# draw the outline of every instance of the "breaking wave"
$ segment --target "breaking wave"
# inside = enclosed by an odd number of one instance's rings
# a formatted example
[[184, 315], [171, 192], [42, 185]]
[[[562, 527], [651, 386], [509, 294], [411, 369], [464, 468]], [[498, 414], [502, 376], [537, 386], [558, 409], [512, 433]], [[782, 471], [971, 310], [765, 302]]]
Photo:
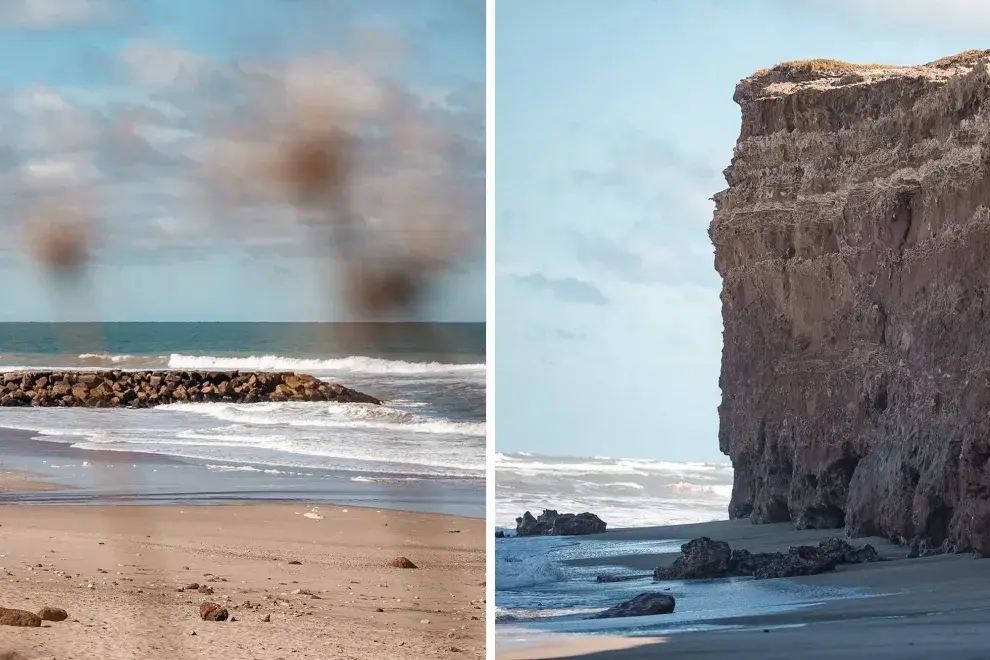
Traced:
[[241, 357], [196, 356], [177, 354], [173, 354], [168, 358], [167, 367], [176, 369], [298, 370], [392, 374], [405, 374], [409, 375], [435, 373], [466, 372], [484, 372], [485, 364], [447, 364], [435, 362], [410, 362], [360, 356], [324, 359], [312, 358], [295, 358], [272, 355]]

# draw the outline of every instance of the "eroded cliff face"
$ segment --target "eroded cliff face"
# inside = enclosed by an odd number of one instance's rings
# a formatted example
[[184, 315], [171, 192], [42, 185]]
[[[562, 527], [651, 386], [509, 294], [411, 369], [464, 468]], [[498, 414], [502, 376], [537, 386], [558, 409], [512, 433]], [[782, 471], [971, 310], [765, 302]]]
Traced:
[[738, 84], [734, 98], [742, 109], [742, 129], [710, 229], [717, 270], [723, 278], [724, 343], [721, 379], [720, 446], [736, 468], [730, 515], [760, 522], [791, 521], [802, 527], [845, 527], [854, 535], [874, 534], [990, 553], [990, 78], [990, 51], [965, 54], [920, 67], [860, 67], [825, 61], [786, 64], [762, 71]]

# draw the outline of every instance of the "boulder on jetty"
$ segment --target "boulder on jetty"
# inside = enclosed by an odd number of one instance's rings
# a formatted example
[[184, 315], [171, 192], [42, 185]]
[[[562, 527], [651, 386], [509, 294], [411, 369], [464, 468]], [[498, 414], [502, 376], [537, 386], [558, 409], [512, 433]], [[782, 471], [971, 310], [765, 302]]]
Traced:
[[603, 611], [589, 618], [599, 619], [656, 615], [673, 613], [675, 606], [675, 600], [672, 595], [661, 593], [644, 593]]
[[242, 403], [296, 401], [381, 404], [380, 400], [337, 383], [327, 383], [307, 374], [284, 372], [196, 371], [139, 371], [101, 370], [97, 371], [24, 371], [6, 372], [0, 375], [0, 406], [12, 407], [21, 406], [110, 408], [116, 407], [145, 408], [180, 402], [217, 402]]
[[544, 510], [540, 517], [534, 517], [528, 510], [523, 516], [516, 519], [517, 526], [516, 531], [517, 536], [532, 536], [551, 535], [555, 536], [605, 533], [607, 524], [596, 515], [588, 512], [577, 514], [560, 514], [555, 510]]
[[701, 537], [682, 545], [680, 554], [669, 567], [656, 567], [653, 577], [655, 581], [673, 580], [706, 579], [747, 576], [763, 579], [812, 575], [834, 570], [837, 565], [878, 561], [882, 559], [871, 544], [855, 547], [838, 537], [824, 540], [816, 546], [792, 546], [787, 552], [753, 553], [746, 550], [732, 550], [727, 542]]

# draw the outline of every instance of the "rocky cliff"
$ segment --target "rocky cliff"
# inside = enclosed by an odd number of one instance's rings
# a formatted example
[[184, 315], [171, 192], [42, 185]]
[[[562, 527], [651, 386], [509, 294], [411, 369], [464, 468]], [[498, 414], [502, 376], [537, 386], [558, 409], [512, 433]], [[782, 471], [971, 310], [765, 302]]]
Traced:
[[14, 371], [0, 374], [0, 406], [124, 407], [143, 408], [177, 402], [215, 402], [248, 403], [267, 401], [332, 401], [346, 403], [381, 403], [378, 399], [335, 383], [327, 383], [307, 374], [264, 372], [136, 371], [106, 370], [102, 371]]
[[724, 327], [719, 442], [736, 470], [729, 515], [761, 522], [792, 521], [800, 527], [845, 527], [854, 535], [874, 534], [990, 554], [990, 72], [990, 51], [969, 52], [918, 67], [857, 66], [833, 61], [791, 62], [758, 72], [738, 85], [734, 98], [743, 111], [741, 133], [725, 175], [729, 188], [715, 195], [716, 210], [710, 229], [722, 290]]

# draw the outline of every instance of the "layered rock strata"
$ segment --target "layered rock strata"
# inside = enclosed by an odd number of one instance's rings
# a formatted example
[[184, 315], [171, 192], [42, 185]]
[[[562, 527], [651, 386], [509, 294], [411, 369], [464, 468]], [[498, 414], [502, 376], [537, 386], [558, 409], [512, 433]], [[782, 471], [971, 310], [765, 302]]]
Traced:
[[722, 358], [719, 442], [736, 471], [729, 516], [763, 522], [792, 521], [800, 527], [841, 528], [855, 535], [877, 535], [990, 554], [990, 94], [989, 51], [969, 52], [918, 67], [859, 66], [830, 61], [789, 63], [758, 72], [738, 84], [734, 98], [742, 109], [742, 128], [726, 178], [729, 188], [715, 195], [716, 210], [710, 229], [717, 271], [723, 278], [724, 349]]
[[306, 374], [277, 372], [157, 371], [107, 371], [19, 371], [0, 374], [0, 406], [124, 407], [141, 408], [180, 402], [220, 402], [241, 403], [289, 401], [324, 401], [381, 404], [378, 399], [336, 383], [328, 383]]

